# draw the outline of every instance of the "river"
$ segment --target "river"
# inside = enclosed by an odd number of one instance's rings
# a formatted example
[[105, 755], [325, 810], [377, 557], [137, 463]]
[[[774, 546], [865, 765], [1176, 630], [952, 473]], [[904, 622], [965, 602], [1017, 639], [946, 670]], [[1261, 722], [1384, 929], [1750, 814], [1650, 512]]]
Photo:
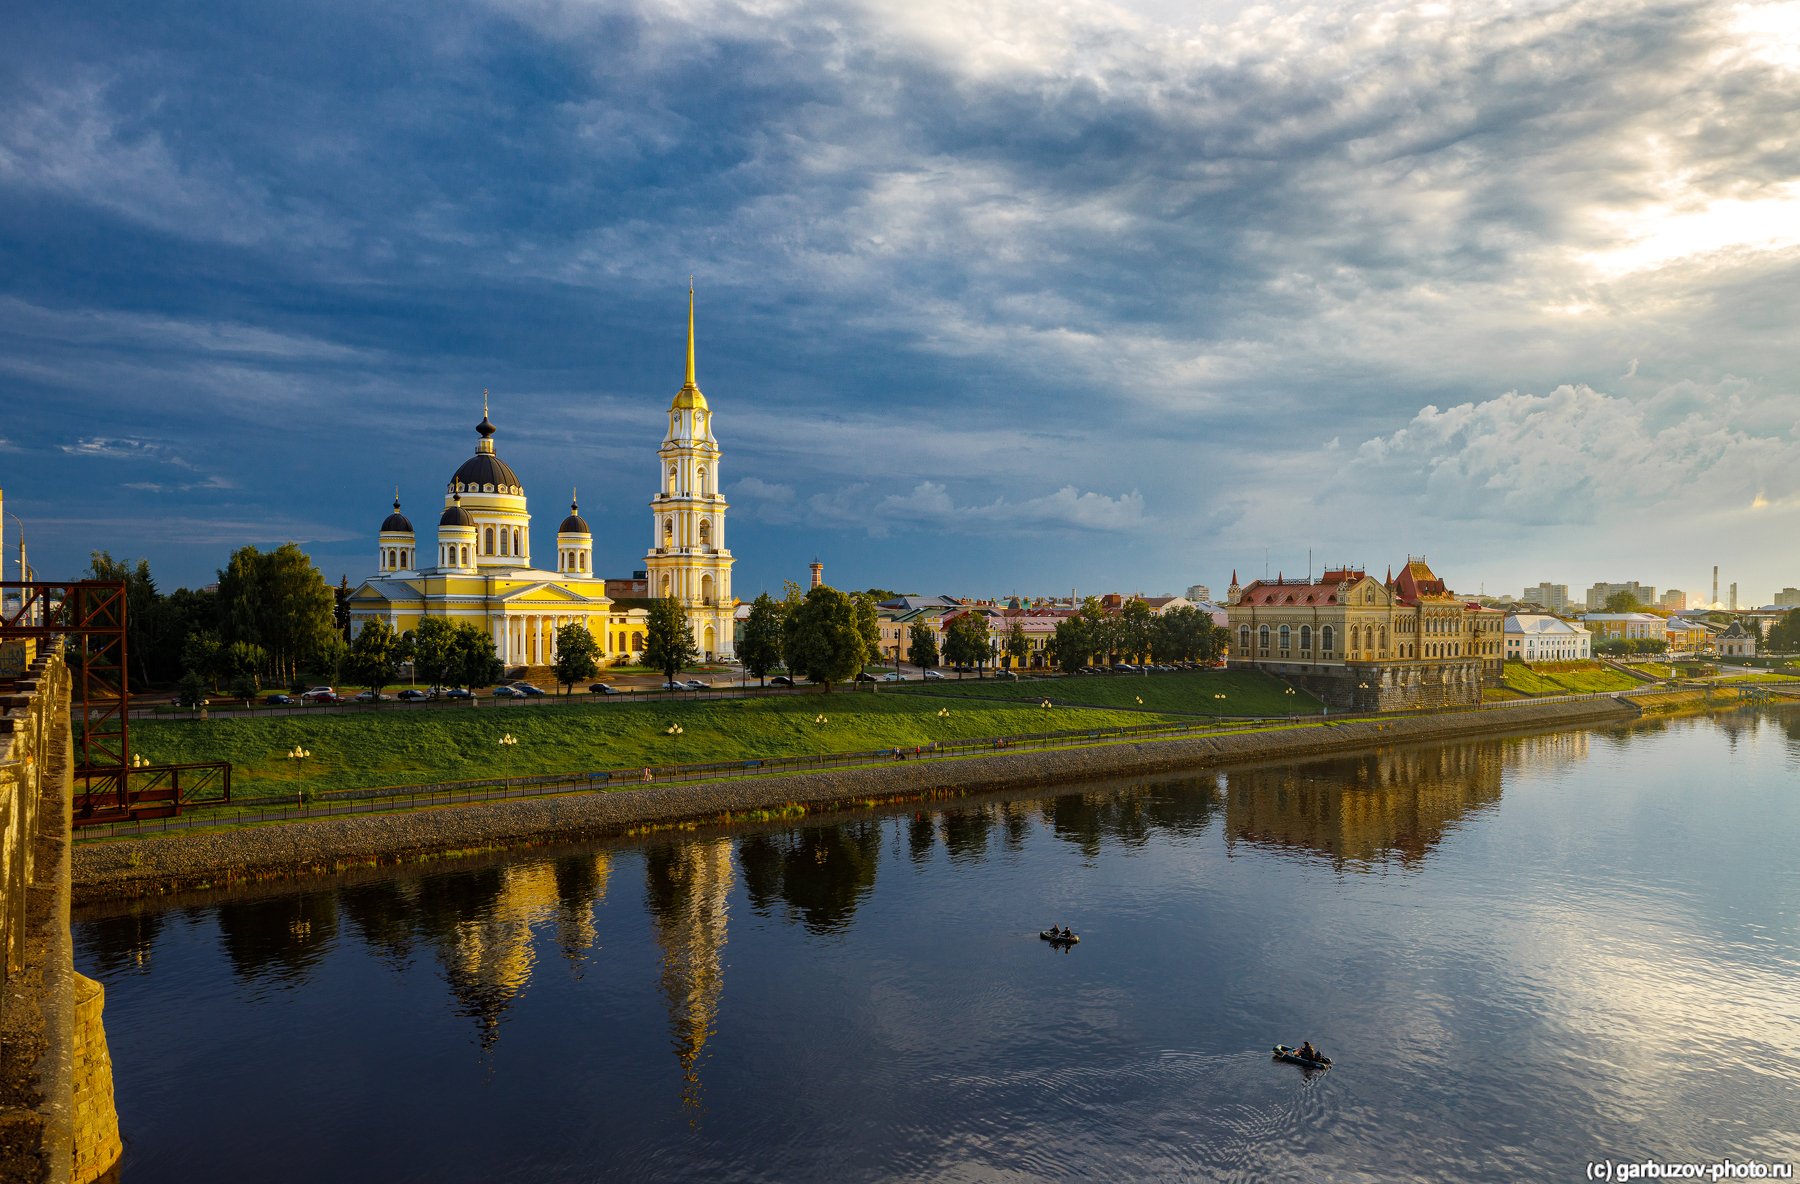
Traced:
[[[985, 1180], [1070, 1179], [1579, 1180], [1591, 1160], [1795, 1162], [1800, 1146], [1800, 711], [1390, 749], [1365, 756], [1054, 790], [948, 806], [516, 857], [491, 864], [77, 922], [76, 967], [104, 981], [127, 1181]], [[1337, 1061], [1326, 1073], [1271, 1061], [1269, 1046], [1308, 1038]], [[1081, 944], [1062, 953], [1037, 938], [1053, 922], [1079, 930]]]

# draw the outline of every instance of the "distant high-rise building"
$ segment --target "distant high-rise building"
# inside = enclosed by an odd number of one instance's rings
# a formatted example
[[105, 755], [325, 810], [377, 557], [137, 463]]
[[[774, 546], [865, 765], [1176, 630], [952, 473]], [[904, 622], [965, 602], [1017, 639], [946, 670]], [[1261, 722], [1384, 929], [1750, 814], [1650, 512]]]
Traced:
[[1209, 587], [1203, 583], [1188, 586], [1186, 593], [1186, 599], [1197, 602], [1202, 601], [1210, 602], [1212, 597]]
[[1661, 606], [1672, 611], [1681, 611], [1687, 607], [1687, 599], [1685, 593], [1677, 589], [1668, 589], [1664, 593], [1660, 601]]
[[1800, 607], [1800, 589], [1792, 587], [1785, 587], [1775, 597], [1773, 602], [1776, 606], [1791, 608]]
[[1544, 582], [1524, 589], [1521, 600], [1538, 604], [1552, 613], [1561, 614], [1569, 610], [1569, 590], [1567, 585]]
[[1590, 587], [1586, 595], [1586, 607], [1589, 612], [1603, 611], [1609, 599], [1621, 593], [1628, 593], [1640, 604], [1646, 605], [1655, 603], [1656, 592], [1653, 586], [1640, 585], [1636, 580], [1619, 583], [1596, 583]]

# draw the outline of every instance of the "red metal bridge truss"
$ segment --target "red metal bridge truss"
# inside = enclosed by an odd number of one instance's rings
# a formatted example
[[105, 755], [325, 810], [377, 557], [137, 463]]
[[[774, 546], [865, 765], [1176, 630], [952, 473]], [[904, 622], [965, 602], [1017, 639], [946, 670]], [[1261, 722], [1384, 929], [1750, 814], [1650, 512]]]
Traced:
[[127, 596], [123, 581], [78, 581], [0, 582], [0, 593], [17, 593], [20, 601], [14, 610], [0, 615], [0, 642], [33, 638], [48, 644], [67, 644], [73, 694], [72, 712], [77, 731], [73, 810], [75, 826], [175, 815], [184, 807], [230, 802], [230, 763], [145, 764], [130, 750], [129, 719]]

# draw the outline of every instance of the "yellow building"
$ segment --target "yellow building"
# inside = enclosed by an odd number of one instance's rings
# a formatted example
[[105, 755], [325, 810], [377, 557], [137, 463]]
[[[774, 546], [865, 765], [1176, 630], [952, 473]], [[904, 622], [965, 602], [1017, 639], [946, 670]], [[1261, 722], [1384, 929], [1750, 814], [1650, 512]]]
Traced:
[[[643, 649], [647, 611], [643, 600], [615, 604], [594, 566], [592, 531], [573, 500], [557, 531], [554, 570], [532, 564], [531, 518], [522, 479], [497, 453], [485, 395], [475, 450], [448, 481], [434, 547], [424, 549], [396, 494], [393, 510], [378, 531], [378, 572], [352, 592], [349, 604], [352, 635], [370, 620], [381, 619], [404, 633], [429, 616], [475, 625], [492, 635], [500, 661], [511, 667], [549, 666], [556, 660], [556, 629], [573, 622], [595, 636], [605, 662], [623, 661]], [[694, 382], [693, 292], [690, 288], [686, 383], [671, 402], [669, 432], [660, 451], [665, 477], [653, 504], [656, 536], [649, 558], [650, 596], [674, 596], [686, 605], [700, 652], [707, 657], [730, 656], [732, 644], [731, 554], [722, 545], [726, 504], [718, 492], [719, 448], [711, 426], [712, 412]]]

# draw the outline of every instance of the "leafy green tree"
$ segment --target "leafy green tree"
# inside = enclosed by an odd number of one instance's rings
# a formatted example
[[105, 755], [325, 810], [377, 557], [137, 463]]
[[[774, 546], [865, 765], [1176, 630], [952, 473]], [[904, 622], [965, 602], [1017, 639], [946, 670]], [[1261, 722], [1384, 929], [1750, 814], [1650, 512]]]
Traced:
[[1800, 651], [1800, 607], [1788, 612], [1775, 622], [1763, 644], [1764, 652], [1780, 653], [1784, 654]]
[[865, 592], [851, 593], [857, 630], [865, 642], [865, 655], [864, 664], [882, 659], [878, 604], [873, 594]]
[[435, 688], [443, 685], [452, 673], [455, 629], [447, 619], [440, 617], [424, 617], [410, 636], [413, 653], [415, 678], [429, 686]]
[[1638, 599], [1629, 591], [1620, 591], [1606, 598], [1604, 611], [1611, 613], [1628, 613], [1640, 611], [1644, 607]]
[[808, 591], [798, 604], [787, 613], [784, 623], [783, 646], [788, 668], [824, 685], [828, 694], [832, 683], [844, 681], [854, 676], [867, 663], [868, 643], [858, 624], [855, 603], [845, 593], [824, 584]]
[[910, 626], [908, 634], [908, 653], [911, 663], [923, 669], [930, 669], [938, 665], [939, 657], [935, 634], [929, 624], [921, 621]]
[[504, 666], [498, 656], [493, 637], [487, 630], [467, 622], [460, 622], [453, 628], [449, 649], [449, 671], [459, 684], [471, 688], [494, 685], [504, 676]]
[[1014, 621], [1005, 635], [1003, 646], [1005, 651], [1020, 668], [1024, 666], [1029, 653], [1029, 641], [1021, 622]]
[[402, 642], [391, 625], [379, 618], [366, 622], [350, 645], [345, 667], [348, 680], [377, 692], [397, 678], [402, 660]]
[[645, 634], [644, 664], [662, 671], [666, 680], [672, 680], [677, 672], [696, 661], [699, 655], [685, 608], [673, 596], [652, 600], [648, 613]]
[[1125, 604], [1117, 618], [1117, 645], [1119, 650], [1130, 656], [1133, 661], [1140, 661], [1151, 651], [1157, 618], [1145, 601], [1134, 598]]
[[191, 709], [200, 706], [206, 697], [208, 688], [207, 679], [197, 672], [190, 670], [177, 682], [177, 697], [180, 705]]
[[556, 633], [557, 656], [554, 665], [555, 676], [567, 695], [576, 682], [586, 682], [597, 677], [599, 671], [600, 649], [599, 642], [583, 623], [571, 622], [558, 628]]
[[290, 542], [266, 554], [248, 546], [234, 553], [219, 580], [220, 633], [225, 642], [244, 641], [261, 646], [268, 655], [270, 670], [279, 678], [294, 682], [303, 664], [316, 672], [327, 671], [343, 650], [330, 644], [342, 640], [336, 629], [334, 592], [304, 552]]
[[758, 595], [751, 605], [745, 624], [743, 636], [738, 648], [738, 656], [747, 672], [766, 685], [766, 675], [781, 664], [783, 605], [765, 592]]
[[1072, 673], [1089, 664], [1093, 649], [1091, 624], [1085, 616], [1078, 613], [1057, 622], [1053, 639], [1054, 657], [1059, 667], [1066, 673]]
[[217, 686], [224, 674], [224, 648], [216, 634], [209, 631], [195, 631], [188, 635], [182, 651], [182, 667], [185, 673], [201, 680], [205, 687]]
[[968, 610], [952, 618], [947, 626], [943, 649], [945, 659], [956, 667], [975, 666], [979, 677], [981, 667], [991, 655], [988, 620], [983, 614]]
[[1209, 614], [1190, 606], [1181, 606], [1169, 610], [1157, 619], [1150, 646], [1153, 656], [1160, 661], [1184, 661], [1211, 660], [1218, 655], [1209, 653], [1215, 627]]
[[159, 596], [147, 560], [139, 559], [134, 567], [126, 562], [114, 560], [107, 551], [93, 551], [90, 556], [91, 579], [124, 582], [126, 598], [126, 641], [132, 676], [140, 684], [148, 685], [151, 680], [151, 660], [161, 624], [161, 615], [158, 611]]

